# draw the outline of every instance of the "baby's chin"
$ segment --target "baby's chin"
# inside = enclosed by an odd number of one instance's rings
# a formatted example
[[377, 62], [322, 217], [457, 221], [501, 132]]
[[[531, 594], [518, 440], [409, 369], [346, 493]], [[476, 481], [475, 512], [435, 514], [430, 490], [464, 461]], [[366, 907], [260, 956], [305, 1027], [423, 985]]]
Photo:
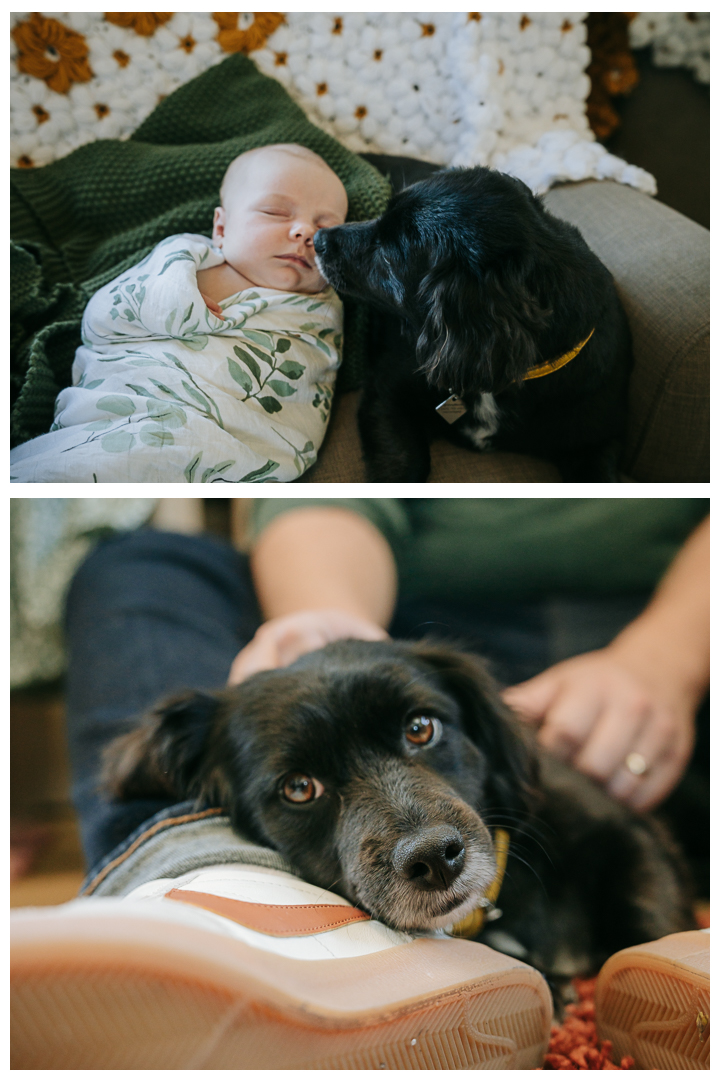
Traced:
[[296, 292], [301, 294], [314, 295], [323, 291], [328, 287], [328, 283], [323, 280], [320, 283], [312, 286], [307, 285], [286, 290], [289, 291]]
[[306, 294], [313, 294], [321, 292], [327, 287], [327, 283], [316, 266], [302, 267], [291, 261], [275, 259], [266, 270], [266, 276], [274, 282], [268, 286], [284, 291], [295, 292]]

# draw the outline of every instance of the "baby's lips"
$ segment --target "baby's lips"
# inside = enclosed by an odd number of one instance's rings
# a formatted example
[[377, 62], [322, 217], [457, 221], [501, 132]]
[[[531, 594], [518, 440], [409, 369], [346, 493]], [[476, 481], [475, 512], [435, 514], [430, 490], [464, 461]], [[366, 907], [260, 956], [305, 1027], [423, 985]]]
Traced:
[[309, 269], [315, 269], [314, 263], [305, 256], [294, 253], [287, 253], [278, 257], [284, 260], [296, 260], [304, 264]]

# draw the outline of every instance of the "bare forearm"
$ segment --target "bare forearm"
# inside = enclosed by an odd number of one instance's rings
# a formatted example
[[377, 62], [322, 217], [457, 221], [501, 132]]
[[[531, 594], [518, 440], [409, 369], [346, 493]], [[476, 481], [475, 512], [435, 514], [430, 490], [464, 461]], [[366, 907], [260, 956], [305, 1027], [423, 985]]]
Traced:
[[620, 654], [631, 651], [634, 656], [643, 655], [655, 678], [672, 681], [697, 700], [705, 694], [709, 679], [709, 517], [697, 527], [687, 540], [664, 576], [647, 608], [616, 638], [611, 647]]
[[380, 532], [367, 519], [341, 507], [313, 507], [293, 509], [273, 520], [261, 534], [251, 553], [251, 568], [258, 598], [264, 618], [270, 619], [307, 609], [338, 609], [387, 627], [392, 615], [396, 594], [396, 570], [391, 548]]

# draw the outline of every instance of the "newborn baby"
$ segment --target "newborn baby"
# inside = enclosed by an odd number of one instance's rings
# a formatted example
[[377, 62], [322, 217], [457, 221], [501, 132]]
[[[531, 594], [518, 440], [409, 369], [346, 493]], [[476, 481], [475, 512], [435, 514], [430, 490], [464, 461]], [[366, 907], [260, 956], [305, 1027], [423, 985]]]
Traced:
[[243, 153], [230, 164], [221, 185], [221, 205], [215, 211], [212, 239], [196, 234], [175, 235], [159, 243], [147, 257], [94, 294], [83, 315], [82, 340], [73, 365], [73, 385], [57, 395], [55, 421], [49, 433], [15, 448], [11, 454], [11, 479], [16, 482], [274, 482], [294, 480], [314, 462], [325, 431], [341, 349], [342, 305], [316, 267], [313, 237], [317, 230], [344, 222], [348, 200], [340, 179], [319, 156], [299, 145], [279, 144]]

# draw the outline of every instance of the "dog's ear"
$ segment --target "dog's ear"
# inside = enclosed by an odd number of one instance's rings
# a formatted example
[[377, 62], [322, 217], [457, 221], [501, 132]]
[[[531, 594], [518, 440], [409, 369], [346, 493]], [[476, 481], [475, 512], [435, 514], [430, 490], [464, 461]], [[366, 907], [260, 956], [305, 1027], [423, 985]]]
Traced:
[[530, 268], [511, 258], [504, 264], [477, 271], [452, 255], [445, 258], [430, 269], [421, 282], [418, 291], [419, 306], [426, 314], [417, 342], [417, 357], [421, 371], [431, 384], [451, 389], [458, 394], [481, 389], [488, 390], [518, 380], [541, 359], [538, 344], [539, 336], [548, 323], [551, 312], [543, 308], [532, 285]]
[[466, 734], [482, 752], [488, 763], [488, 777], [486, 791], [488, 807], [497, 811], [506, 810], [517, 816], [524, 816], [536, 806], [538, 777], [537, 759], [530, 737], [522, 724], [502, 701], [498, 688], [485, 663], [478, 657], [427, 641], [411, 646], [414, 656], [432, 665], [441, 676], [444, 686], [461, 705]]
[[191, 692], [173, 698], [158, 706], [140, 726], [128, 734], [119, 737], [108, 746], [103, 756], [102, 785], [116, 799], [126, 800], [138, 797], [169, 796], [180, 798], [196, 797], [204, 793], [207, 786], [203, 765], [208, 738], [219, 704], [217, 697], [197, 692]]

